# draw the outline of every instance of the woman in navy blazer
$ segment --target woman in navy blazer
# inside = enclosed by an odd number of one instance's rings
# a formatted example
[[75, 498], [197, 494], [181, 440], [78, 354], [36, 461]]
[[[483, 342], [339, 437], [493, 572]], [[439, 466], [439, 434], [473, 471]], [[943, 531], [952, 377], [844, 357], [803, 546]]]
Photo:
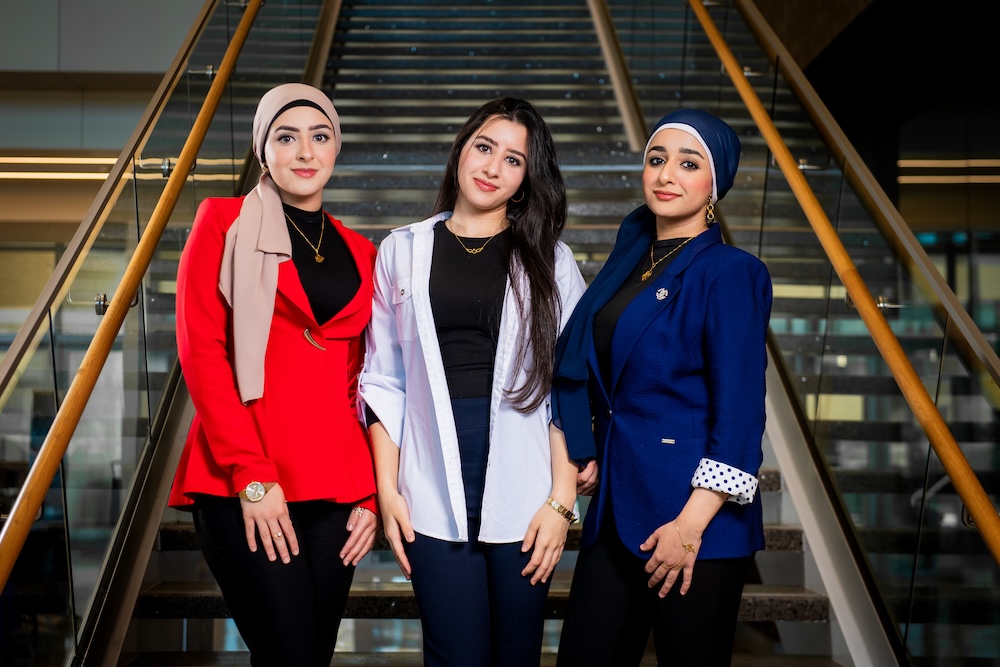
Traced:
[[659, 664], [729, 665], [744, 582], [755, 552], [765, 547], [757, 475], [762, 459], [766, 355], [765, 344], [772, 294], [768, 270], [758, 258], [723, 243], [714, 204], [732, 187], [740, 156], [740, 139], [725, 122], [706, 112], [683, 108], [657, 122], [644, 152], [643, 187], [645, 203], [623, 220], [613, 252], [581, 300], [559, 341], [553, 395], [554, 421], [565, 432], [571, 457], [581, 463], [580, 490], [595, 495], [588, 509], [558, 654], [558, 665], [638, 666], [652, 630]]

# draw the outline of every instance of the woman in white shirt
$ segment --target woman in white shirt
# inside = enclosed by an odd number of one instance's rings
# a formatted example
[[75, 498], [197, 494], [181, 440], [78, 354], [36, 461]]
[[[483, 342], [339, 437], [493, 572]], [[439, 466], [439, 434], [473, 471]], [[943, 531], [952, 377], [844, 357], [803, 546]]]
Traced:
[[367, 332], [367, 356], [358, 390], [372, 438], [379, 501], [388, 540], [403, 574], [412, 581], [422, 623], [425, 665], [466, 667], [539, 664], [549, 579], [562, 553], [575, 504], [577, 466], [569, 459], [562, 433], [550, 426], [549, 396], [556, 338], [586, 286], [570, 250], [558, 239], [567, 219], [565, 191], [549, 129], [531, 103], [500, 97], [481, 106], [464, 125], [454, 141], [432, 218], [391, 231], [381, 245], [376, 262], [373, 316]]

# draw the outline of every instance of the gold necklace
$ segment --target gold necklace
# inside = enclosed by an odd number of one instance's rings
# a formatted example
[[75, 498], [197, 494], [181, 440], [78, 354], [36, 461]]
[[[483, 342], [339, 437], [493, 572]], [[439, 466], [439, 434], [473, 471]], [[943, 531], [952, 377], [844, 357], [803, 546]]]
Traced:
[[315, 253], [314, 260], [317, 263], [322, 263], [325, 258], [320, 254], [319, 250], [321, 246], [326, 223], [325, 216], [321, 210], [321, 230], [318, 243], [314, 246], [293, 220], [286, 212], [285, 216], [295, 229]]
[[695, 237], [690, 237], [659, 259], [654, 262], [653, 259], [654, 244], [651, 244], [650, 249], [650, 259], [651, 265], [649, 269], [642, 274], [640, 278], [643, 283], [645, 281], [652, 276], [653, 271], [657, 265], [678, 251]]
[[488, 243], [496, 236], [507, 228], [504, 228], [495, 233], [484, 242], [482, 246], [475, 248], [470, 248], [466, 246], [459, 236], [459, 235], [452, 231], [453, 236], [455, 237], [466, 252], [471, 255], [476, 255], [482, 252]]

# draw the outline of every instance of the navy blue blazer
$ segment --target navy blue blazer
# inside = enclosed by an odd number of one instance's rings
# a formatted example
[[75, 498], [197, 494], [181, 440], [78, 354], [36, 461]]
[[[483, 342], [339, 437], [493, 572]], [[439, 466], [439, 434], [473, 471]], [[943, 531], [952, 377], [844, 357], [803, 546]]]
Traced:
[[[688, 243], [662, 273], [628, 305], [618, 321], [612, 338], [609, 385], [602, 379], [592, 341], [588, 357], [590, 372], [589, 390], [601, 484], [588, 509], [582, 539], [584, 545], [592, 543], [609, 505], [620, 537], [627, 548], [644, 559], [650, 556], [638, 549], [654, 530], [677, 517], [692, 492], [692, 477], [704, 458], [756, 476], [762, 461], [766, 355], [765, 342], [772, 300], [771, 280], [764, 264], [751, 254], [723, 243], [719, 226], [714, 225]], [[747, 505], [727, 501], [705, 530], [699, 559], [745, 557], [764, 547], [760, 493]]]

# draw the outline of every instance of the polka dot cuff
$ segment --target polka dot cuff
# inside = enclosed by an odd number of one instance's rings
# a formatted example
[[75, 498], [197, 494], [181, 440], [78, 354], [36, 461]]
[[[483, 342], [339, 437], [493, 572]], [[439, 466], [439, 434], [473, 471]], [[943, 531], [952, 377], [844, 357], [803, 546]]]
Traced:
[[751, 503], [753, 500], [759, 485], [757, 477], [734, 467], [703, 457], [691, 481], [692, 486], [710, 489], [729, 494], [728, 500], [743, 505]]

